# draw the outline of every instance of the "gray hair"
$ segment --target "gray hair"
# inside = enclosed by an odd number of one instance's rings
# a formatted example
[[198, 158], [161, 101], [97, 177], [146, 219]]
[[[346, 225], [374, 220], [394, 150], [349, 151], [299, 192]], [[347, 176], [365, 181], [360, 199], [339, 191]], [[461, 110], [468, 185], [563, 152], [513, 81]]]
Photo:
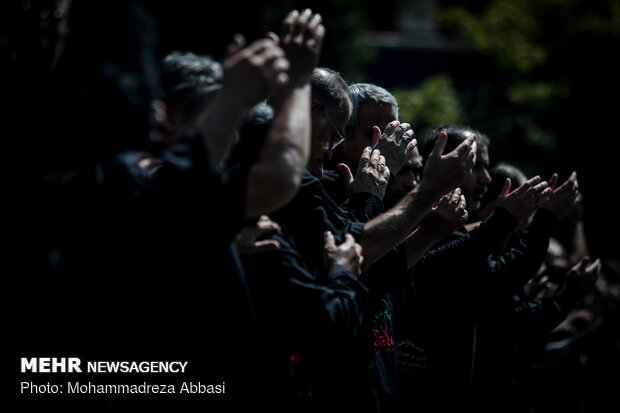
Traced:
[[392, 108], [398, 119], [399, 108], [395, 97], [387, 90], [377, 85], [368, 83], [357, 83], [349, 86], [348, 88], [352, 103], [352, 112], [348, 122], [345, 128], [345, 133], [350, 136], [359, 123], [359, 111], [361, 106], [365, 104], [372, 104], [381, 107], [387, 106]]
[[199, 55], [189, 52], [173, 51], [164, 58], [161, 63], [161, 76], [164, 95], [162, 99], [173, 105], [184, 117], [190, 117], [199, 109], [208, 95], [221, 87], [223, 76], [223, 69], [221, 64], [209, 56]]
[[351, 100], [346, 82], [339, 73], [331, 69], [322, 67], [314, 69], [311, 80], [312, 90], [312, 99], [318, 100], [325, 105], [325, 109], [334, 112], [342, 108], [346, 102]]

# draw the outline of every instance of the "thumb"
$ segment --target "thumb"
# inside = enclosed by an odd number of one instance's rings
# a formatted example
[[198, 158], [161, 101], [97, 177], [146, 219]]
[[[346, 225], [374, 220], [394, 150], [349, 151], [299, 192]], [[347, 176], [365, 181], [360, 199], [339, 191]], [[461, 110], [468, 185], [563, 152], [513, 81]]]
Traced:
[[272, 40], [277, 44], [281, 43], [280, 42], [279, 36], [275, 33], [271, 31], [270, 31], [266, 33], [266, 38], [268, 38]]
[[583, 257], [579, 264], [579, 269], [584, 271], [587, 265], [590, 261], [590, 259], [588, 256], [584, 256], [586, 257]]
[[504, 185], [500, 193], [500, 197], [505, 198], [510, 192], [511, 186], [511, 182], [510, 178], [506, 178], [505, 184]]
[[447, 142], [447, 134], [445, 131], [441, 131], [434, 146], [432, 151], [429, 156], [429, 157], [433, 158], [434, 157], [438, 157], [442, 156], [444, 150]]
[[326, 231], [324, 234], [325, 246], [326, 249], [331, 250], [336, 250], [335, 239], [333, 235], [330, 231]]
[[227, 47], [227, 57], [231, 57], [238, 53], [244, 47], [245, 47], [246, 42], [244, 36], [238, 33], [233, 36], [233, 40], [231, 44]]
[[372, 139], [373, 147], [377, 144], [381, 136], [381, 129], [377, 126], [373, 126], [373, 137]]
[[350, 185], [353, 182], [354, 178], [350, 169], [347, 165], [343, 163], [339, 163], [338, 166], [337, 166], [341, 176], [344, 178], [346, 184]]
[[558, 175], [557, 173], [553, 173], [549, 181], [548, 182], [549, 186], [553, 192], [554, 191], [558, 182]]

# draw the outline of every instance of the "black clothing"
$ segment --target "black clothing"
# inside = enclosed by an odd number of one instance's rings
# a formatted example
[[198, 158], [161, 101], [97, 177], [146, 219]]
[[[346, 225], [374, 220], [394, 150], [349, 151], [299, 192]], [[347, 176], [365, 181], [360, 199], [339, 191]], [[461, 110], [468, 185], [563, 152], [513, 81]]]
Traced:
[[[328, 347], [315, 346], [306, 358], [312, 360], [312, 407], [318, 409], [330, 409], [338, 407], [366, 411], [377, 411], [377, 399], [371, 389], [371, 374], [367, 364], [375, 359], [373, 343], [372, 317], [376, 311], [375, 303], [384, 293], [378, 288], [373, 288], [372, 275], [367, 278], [349, 279], [346, 286], [358, 291], [355, 297], [333, 301], [331, 289], [313, 299], [315, 304], [308, 306], [316, 310], [307, 313], [310, 319], [324, 320], [327, 324], [317, 331], [326, 331], [325, 327], [330, 327], [329, 334], [323, 337]], [[347, 232], [360, 240], [365, 225], [354, 217], [372, 217], [382, 209], [380, 201], [368, 194], [360, 194], [352, 198], [346, 210], [340, 207], [326, 194], [322, 184], [317, 178], [306, 172], [297, 195], [287, 206], [273, 214], [272, 218], [281, 225], [283, 231], [274, 238], [294, 249], [283, 248], [279, 252], [259, 257], [261, 264], [249, 263], [250, 257], [246, 267], [249, 273], [266, 269], [282, 274], [289, 284], [287, 291], [292, 291], [289, 299], [304, 302], [303, 291], [290, 290], [302, 280], [309, 296], [330, 286], [329, 274], [323, 267], [323, 232], [330, 230], [339, 244]], [[406, 262], [403, 251], [397, 248], [373, 266], [377, 269], [375, 276], [406, 272]], [[288, 307], [280, 307], [281, 312], [299, 308], [299, 303], [293, 303]], [[307, 317], [293, 313], [289, 316], [297, 318], [298, 322], [291, 321], [295, 326]], [[257, 304], [259, 318], [261, 305]], [[257, 303], [261, 294], [256, 293]]]
[[[231, 171], [222, 178], [213, 174], [207, 162], [209, 158], [200, 136], [192, 134], [157, 158], [134, 152], [124, 153], [97, 164], [68, 183], [50, 191], [45, 232], [50, 263], [46, 271], [24, 275], [19, 282], [33, 292], [27, 311], [18, 321], [25, 330], [19, 346], [23, 354], [66, 354], [87, 360], [188, 360], [187, 374], [165, 378], [170, 384], [193, 380], [208, 383], [226, 382], [227, 393], [212, 403], [245, 397], [251, 384], [246, 377], [253, 355], [247, 345], [252, 340], [253, 310], [242, 270], [231, 241], [244, 222], [246, 183], [249, 164]], [[205, 399], [180, 398], [179, 404], [205, 404]], [[121, 396], [109, 395], [112, 404], [125, 405]], [[148, 158], [156, 168], [146, 169], [137, 165]], [[68, 291], [74, 292], [69, 299], [65, 298]], [[130, 383], [135, 377], [129, 377], [123, 383]], [[111, 377], [111, 383], [118, 383], [118, 378]]]
[[[540, 210], [527, 230], [510, 249], [504, 251], [506, 238], [516, 224], [515, 219], [505, 210], [498, 208], [477, 228], [469, 232], [458, 231], [440, 246], [429, 251], [413, 268], [413, 285], [408, 292], [417, 294], [405, 312], [422, 311], [413, 318], [418, 324], [414, 328], [419, 327], [423, 334], [422, 346], [428, 358], [428, 378], [430, 390], [426, 398], [426, 409], [438, 403], [447, 408], [474, 406], [483, 398], [471, 391], [479, 388], [487, 391], [489, 386], [505, 395], [506, 381], [488, 373], [499, 369], [508, 370], [514, 350], [506, 351], [507, 333], [510, 329], [511, 299], [517, 288], [525, 282], [541, 264], [545, 254], [549, 237], [556, 221], [552, 214]], [[437, 398], [447, 391], [455, 396], [450, 398]]]

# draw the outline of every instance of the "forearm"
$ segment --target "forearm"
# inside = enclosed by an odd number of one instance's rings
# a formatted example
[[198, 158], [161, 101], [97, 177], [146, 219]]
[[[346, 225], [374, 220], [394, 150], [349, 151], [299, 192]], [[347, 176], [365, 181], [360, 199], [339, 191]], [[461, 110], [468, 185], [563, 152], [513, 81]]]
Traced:
[[271, 212], [283, 206], [293, 198], [300, 183], [308, 160], [310, 149], [310, 86], [306, 85], [302, 87], [290, 88], [284, 93], [275, 97], [274, 102], [276, 113], [270, 129], [260, 151], [257, 163], [252, 167], [248, 181], [247, 194], [246, 212], [249, 217]]
[[364, 252], [364, 264], [366, 268], [369, 266], [411, 233], [414, 227], [431, 207], [440, 195], [422, 185], [421, 184], [405, 196], [397, 205], [388, 211], [367, 223], [364, 228], [364, 233], [360, 241]]
[[404, 242], [407, 261], [407, 268], [411, 269], [427, 251], [429, 251], [433, 246], [439, 240], [431, 234], [426, 232], [421, 228], [417, 228], [414, 232], [410, 234]]
[[214, 172], [219, 172], [237, 138], [237, 131], [243, 117], [249, 108], [244, 106], [237, 100], [231, 97], [224, 89], [220, 89], [203, 109], [197, 118], [196, 125], [197, 130], [201, 132], [210, 156], [209, 160], [211, 168]]

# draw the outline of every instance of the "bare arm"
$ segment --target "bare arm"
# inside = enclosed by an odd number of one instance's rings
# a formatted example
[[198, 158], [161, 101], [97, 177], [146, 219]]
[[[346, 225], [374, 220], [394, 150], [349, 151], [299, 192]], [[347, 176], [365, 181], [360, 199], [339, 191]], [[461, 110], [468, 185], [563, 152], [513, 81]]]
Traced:
[[321, 23], [321, 17], [307, 10], [300, 14], [295, 11], [288, 14], [283, 23], [283, 31], [281, 41], [274, 33], [269, 36], [282, 47], [290, 63], [289, 80], [285, 86], [277, 88], [271, 100], [275, 110], [275, 115], [270, 129], [260, 152], [258, 161], [250, 171], [247, 189], [246, 216], [252, 217], [274, 210], [284, 205], [293, 198], [301, 181], [310, 153], [310, 110], [311, 92], [310, 79], [318, 57], [325, 31]]
[[442, 133], [438, 139], [424, 169], [425, 177], [417, 187], [410, 192], [394, 207], [366, 224], [360, 243], [364, 251], [365, 265], [369, 266], [386, 253], [412, 232], [413, 229], [440, 196], [451, 191], [462, 182], [465, 175], [475, 164], [476, 145], [475, 138], [468, 138], [450, 153], [442, 155], [448, 136]]
[[418, 228], [404, 241], [407, 258], [407, 268], [412, 268], [415, 264], [435, 243], [451, 234], [465, 223], [468, 217], [468, 213], [465, 208], [466, 204], [465, 199], [461, 192], [460, 188], [457, 188], [450, 193], [443, 196], [440, 200], [422, 220]]
[[286, 84], [288, 77], [287, 72], [289, 63], [280, 47], [271, 39], [261, 39], [244, 48], [242, 37], [238, 37], [236, 45], [229, 48], [230, 54], [224, 63], [224, 75], [222, 88], [215, 93], [198, 116], [196, 127], [201, 133], [209, 150], [211, 167], [215, 172], [219, 171], [231, 148], [237, 140], [237, 130], [245, 113], [256, 104], [265, 99], [272, 88]]

